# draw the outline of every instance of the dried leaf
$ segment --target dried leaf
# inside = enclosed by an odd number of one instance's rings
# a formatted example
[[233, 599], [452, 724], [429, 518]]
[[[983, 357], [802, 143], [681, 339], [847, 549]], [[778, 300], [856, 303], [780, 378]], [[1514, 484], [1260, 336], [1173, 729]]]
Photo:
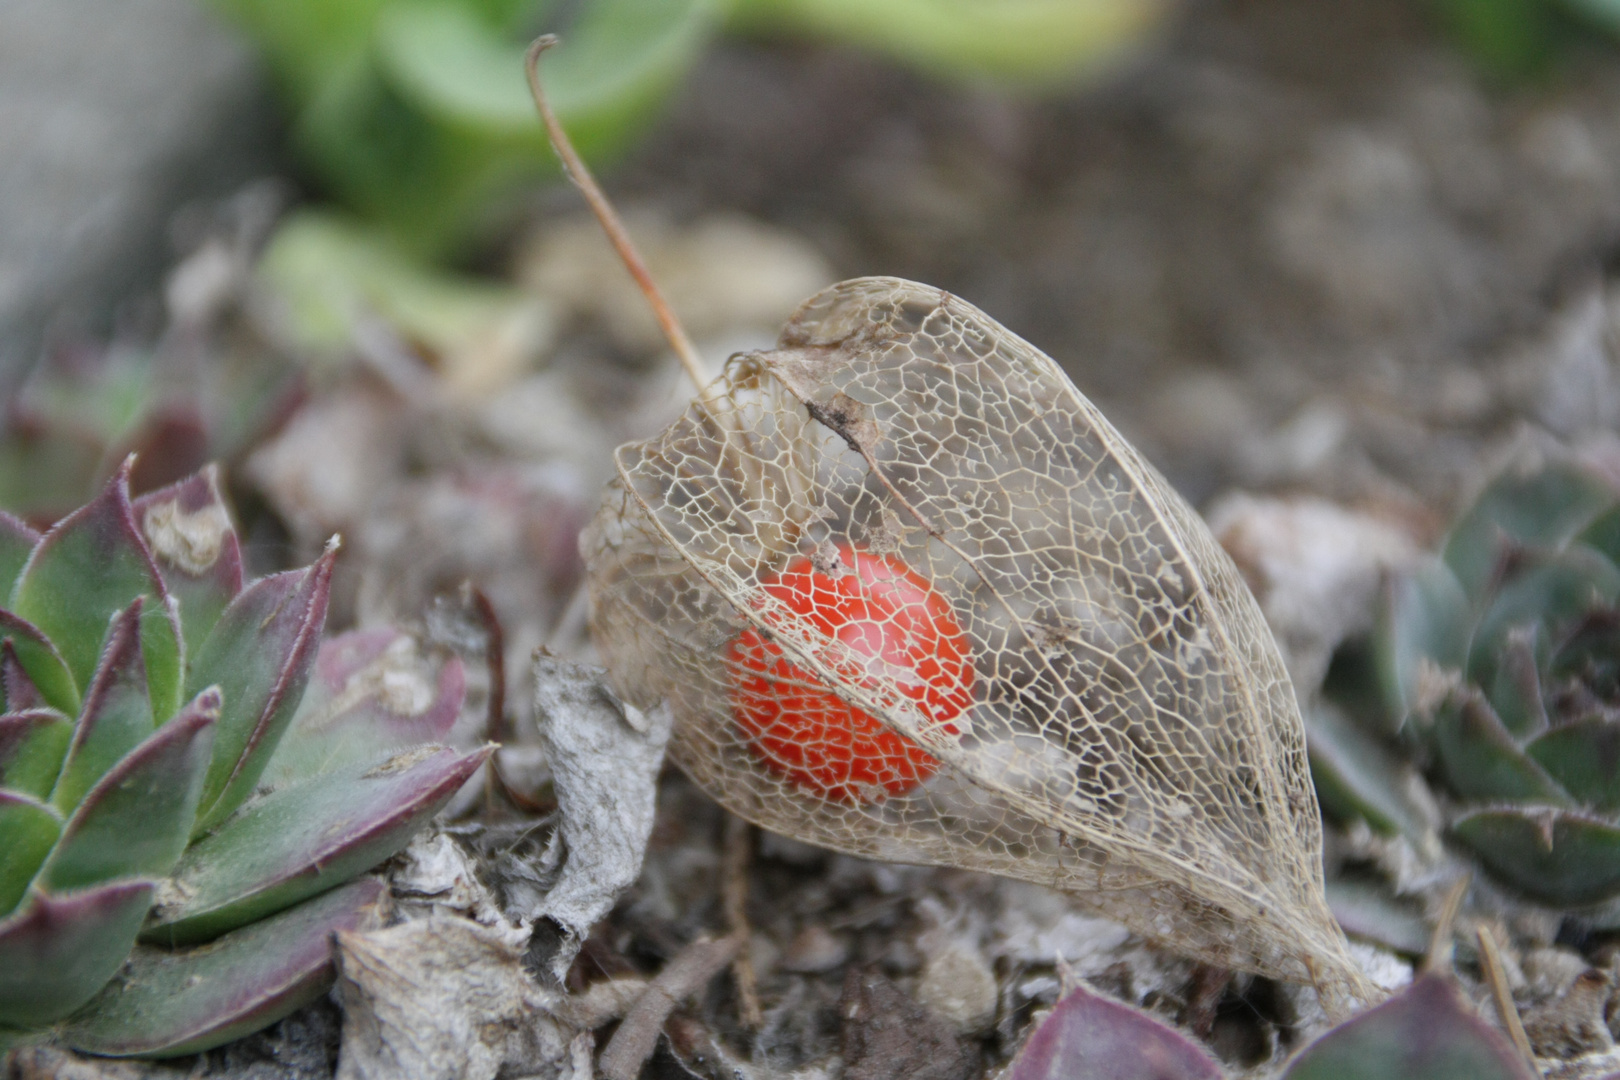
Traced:
[[561, 818], [560, 833], [569, 854], [554, 888], [535, 903], [517, 902], [521, 915], [553, 919], [567, 935], [551, 965], [559, 978], [563, 977], [592, 925], [606, 915], [621, 892], [637, 879], [652, 826], [657, 780], [671, 724], [667, 710], [656, 709], [644, 714], [615, 698], [603, 682], [601, 672], [541, 654], [535, 664], [537, 722], [550, 766]]
[[[1141, 933], [1212, 964], [1316, 984], [1336, 1011], [1371, 994], [1323, 900], [1319, 821], [1295, 694], [1258, 606], [1200, 518], [1042, 354], [969, 305], [934, 288], [877, 277], [839, 284], [808, 301], [785, 327], [776, 351], [742, 357], [662, 436], [618, 450], [618, 475], [582, 545], [590, 565], [594, 637], [625, 700], [646, 711], [666, 701], [675, 717], [671, 756], [722, 804], [764, 827], [855, 855], [978, 869], [1059, 886]], [[803, 774], [843, 764], [846, 782], [807, 784]], [[801, 735], [803, 763], [785, 757]], [[959, 643], [970, 669], [956, 670]]]

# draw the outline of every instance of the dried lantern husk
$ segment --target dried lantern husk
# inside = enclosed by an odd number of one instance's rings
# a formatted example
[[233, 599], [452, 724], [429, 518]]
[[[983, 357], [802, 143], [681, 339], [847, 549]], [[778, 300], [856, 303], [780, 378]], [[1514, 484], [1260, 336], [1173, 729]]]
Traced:
[[[670, 754], [695, 781], [734, 813], [781, 834], [859, 856], [979, 870], [1050, 885], [1186, 957], [1316, 986], [1332, 1013], [1373, 997], [1323, 899], [1320, 824], [1295, 694], [1259, 608], [1201, 519], [1045, 355], [967, 303], [937, 289], [888, 277], [841, 282], [807, 301], [785, 326], [777, 350], [734, 357], [723, 376], [659, 437], [618, 449], [616, 478], [581, 542], [589, 565], [593, 637], [622, 696], [645, 710], [667, 699], [675, 715]], [[896, 559], [947, 599], [973, 656], [972, 706], [946, 725], [924, 717], [900, 672], [859, 660], [763, 584], [795, 558], [839, 574], [838, 553], [854, 550]], [[874, 789], [865, 799], [826, 798], [763, 766], [738, 719], [737, 689], [758, 671], [739, 672], [735, 640], [751, 626], [847, 702], [937, 758], [941, 766], [908, 792]]]

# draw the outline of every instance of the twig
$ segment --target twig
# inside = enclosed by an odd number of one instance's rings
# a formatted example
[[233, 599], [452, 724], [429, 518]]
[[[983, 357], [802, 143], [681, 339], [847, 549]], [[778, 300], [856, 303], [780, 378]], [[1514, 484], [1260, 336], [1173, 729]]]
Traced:
[[1454, 925], [1464, 897], [1471, 882], [1471, 874], [1465, 872], [1452, 886], [1444, 899], [1431, 940], [1429, 949], [1421, 967], [1424, 972], [1445, 973], [1451, 970], [1452, 962]]
[[701, 938], [686, 947], [654, 978], [631, 1008], [600, 1057], [599, 1068], [604, 1080], [636, 1080], [644, 1064], [652, 1055], [666, 1020], [679, 1003], [702, 988], [732, 960], [743, 945], [743, 940], [735, 934], [717, 940]]
[[1539, 1076], [1540, 1071], [1535, 1062], [1535, 1056], [1511, 993], [1497, 942], [1489, 926], [1482, 922], [1477, 927], [1477, 934], [1486, 981], [1490, 987], [1496, 1010], [1504, 1028], [1533, 1074]]
[[765, 1024], [758, 995], [756, 975], [747, 943], [751, 940], [751, 929], [747, 914], [749, 880], [748, 873], [754, 839], [753, 825], [736, 815], [728, 814], [726, 819], [722, 889], [724, 910], [730, 935], [745, 942], [732, 963], [732, 973], [738, 997], [740, 1021], [749, 1031], [757, 1031]]
[[525, 68], [532, 95], [551, 142], [570, 179], [583, 195], [617, 253], [647, 299], [665, 336], [693, 384], [701, 391], [709, 381], [701, 358], [651, 275], [618, 215], [572, 144], [545, 97], [538, 75], [538, 61], [543, 52], [558, 43], [556, 35], [543, 35], [534, 41], [527, 52]]

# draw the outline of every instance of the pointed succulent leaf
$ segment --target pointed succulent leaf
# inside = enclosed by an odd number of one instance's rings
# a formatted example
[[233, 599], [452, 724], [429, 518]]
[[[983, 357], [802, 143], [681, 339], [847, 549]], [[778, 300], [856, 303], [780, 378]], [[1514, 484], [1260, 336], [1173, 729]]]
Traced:
[[176, 866], [189, 838], [209, 758], [213, 727], [219, 713], [218, 691], [207, 691], [126, 755], [90, 789], [66, 823], [61, 838], [41, 876], [49, 889], [60, 892], [120, 877], [164, 877]]
[[1575, 537], [1575, 541], [1593, 548], [1620, 565], [1620, 506], [1616, 506], [1600, 515]]
[[18, 660], [16, 650], [11, 640], [7, 638], [0, 641], [0, 696], [3, 696], [5, 711], [12, 712], [24, 711], [46, 706], [45, 700]]
[[1450, 530], [1443, 549], [1444, 559], [1470, 595], [1479, 596], [1494, 578], [1505, 556], [1513, 549], [1523, 547], [1559, 549], [1614, 505], [1617, 493], [1599, 476], [1570, 462], [1558, 462], [1534, 469], [1508, 470], [1494, 479]]
[[1492, 683], [1486, 688], [1488, 698], [1504, 726], [1520, 740], [1546, 731], [1549, 721], [1543, 698], [1538, 656], [1544, 651], [1540, 623], [1532, 623], [1508, 630], [1492, 673]]
[[177, 706], [180, 649], [178, 627], [166, 604], [166, 594], [152, 557], [136, 526], [126, 485], [131, 464], [127, 461], [100, 496], [57, 523], [41, 540], [17, 580], [10, 608], [16, 615], [33, 623], [56, 646], [79, 688], [90, 684], [109, 617], [128, 608], [137, 597], [149, 597], [148, 618], [143, 621], [142, 634], [154, 709], [168, 716]]
[[1325, 883], [1328, 903], [1335, 918], [1348, 935], [1382, 945], [1396, 952], [1414, 956], [1424, 955], [1432, 932], [1419, 910], [1391, 895], [1384, 889], [1372, 883], [1331, 878]]
[[1612, 822], [1574, 811], [1539, 807], [1500, 807], [1467, 814], [1453, 824], [1452, 835], [1471, 850], [1494, 876], [1531, 898], [1553, 906], [1578, 906], [1592, 904], [1620, 895], [1620, 828]]
[[1007, 1080], [1220, 1080], [1223, 1071], [1207, 1053], [1173, 1029], [1141, 1011], [1080, 987], [1061, 1000], [1030, 1036], [1007, 1073]]
[[1375, 659], [1387, 706], [1397, 723], [1420, 706], [1425, 676], [1431, 672], [1460, 670], [1466, 659], [1471, 630], [1468, 597], [1448, 566], [1435, 558], [1392, 580], [1374, 630]]
[[116, 615], [108, 629], [102, 660], [86, 693], [70, 749], [51, 799], [58, 809], [67, 814], [115, 763], [154, 732], [155, 723], [150, 701], [139, 629], [144, 599], [138, 596], [128, 608]]
[[251, 794], [297, 708], [318, 649], [325, 620], [335, 548], [330, 548], [310, 567], [264, 578], [245, 589], [226, 609], [195, 659], [188, 682], [194, 692], [212, 684], [221, 687], [224, 704], [215, 737], [214, 759], [210, 767], [196, 829], [196, 836], [222, 821]]
[[375, 878], [365, 878], [224, 936], [205, 948], [178, 951], [138, 946], [125, 970], [61, 1029], [61, 1039], [78, 1050], [101, 1055], [167, 1057], [200, 1052], [265, 1027], [318, 997], [334, 980], [332, 941], [335, 934], [373, 928], [380, 920], [378, 909], [387, 888]]
[[11, 589], [33, 549], [41, 539], [40, 534], [11, 514], [0, 511], [0, 596], [10, 597]]
[[434, 672], [410, 636], [390, 627], [348, 633], [324, 642], [318, 654], [313, 673], [296, 714], [260, 781], [262, 786], [277, 788], [348, 765], [373, 760], [389, 752], [445, 739], [459, 715], [465, 692], [465, 671], [458, 657], [450, 657]]
[[1599, 715], [1580, 719], [1547, 732], [1526, 746], [1527, 754], [1578, 801], [1589, 808], [1606, 813], [1620, 811], [1620, 718]]
[[1555, 686], [1563, 680], [1577, 679], [1602, 700], [1620, 699], [1620, 608], [1604, 607], [1591, 612], [1571, 629], [1566, 637], [1553, 648], [1546, 661], [1546, 682]]
[[1325, 812], [1343, 819], [1364, 818], [1371, 827], [1387, 835], [1399, 833], [1408, 837], [1418, 851], [1438, 851], [1437, 831], [1440, 824], [1432, 801], [1417, 794], [1423, 783], [1412, 768], [1387, 747], [1357, 726], [1343, 711], [1327, 701], [1306, 712], [1309, 759], [1316, 790]]
[[73, 724], [62, 714], [52, 709], [31, 709], [0, 715], [0, 787], [41, 799], [48, 798], [57, 780], [73, 731]]
[[1511, 631], [1537, 621], [1550, 630], [1558, 626], [1577, 623], [1594, 611], [1612, 604], [1620, 592], [1620, 568], [1594, 550], [1579, 545], [1554, 553], [1528, 553], [1512, 571], [1479, 619], [1470, 648], [1467, 670], [1471, 679], [1490, 686], [1494, 667]]
[[0, 881], [0, 919], [4, 919], [18, 906], [61, 832], [62, 823], [58, 814], [46, 804], [24, 795], [0, 789]]
[[97, 993], [126, 961], [150, 904], [155, 886], [145, 879], [110, 883], [61, 897], [35, 893], [16, 914], [0, 922], [0, 1025], [21, 1028], [54, 1021], [73, 1012]]
[[194, 657], [229, 602], [243, 590], [243, 567], [240, 544], [220, 489], [218, 466], [210, 465], [189, 478], [134, 500], [133, 514], [155, 558], [165, 586], [178, 603], [187, 654]]
[[[39, 629], [10, 611], [0, 610], [0, 638], [4, 638], [5, 646], [44, 703], [69, 715], [78, 715], [81, 703], [81, 688], [74, 678], [61, 654]], [[8, 707], [12, 691], [12, 678], [8, 675]]]
[[1430, 973], [1393, 997], [1324, 1035], [1295, 1058], [1284, 1075], [1285, 1080], [1533, 1080], [1532, 1074], [1506, 1040], [1467, 1009], [1454, 989], [1442, 977]]
[[1499, 720], [1487, 699], [1476, 688], [1470, 687], [1453, 695], [1436, 717], [1432, 739], [1441, 770], [1451, 791], [1465, 799], [1490, 800], [1523, 800], [1572, 808], [1576, 802], [1535, 760], [1526, 755]]
[[172, 897], [162, 897], [143, 935], [147, 941], [191, 945], [283, 909], [363, 872], [395, 854], [485, 761], [492, 747], [464, 754], [442, 747], [426, 745], [371, 765], [352, 766], [254, 800], [212, 833], [193, 843], [174, 872]]

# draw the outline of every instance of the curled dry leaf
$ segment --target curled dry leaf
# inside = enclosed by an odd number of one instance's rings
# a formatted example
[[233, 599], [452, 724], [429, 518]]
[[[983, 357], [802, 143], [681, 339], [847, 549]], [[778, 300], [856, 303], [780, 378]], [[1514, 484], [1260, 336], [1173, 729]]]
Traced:
[[971, 306], [932, 287], [875, 277], [839, 284], [813, 297], [788, 321], [775, 351], [743, 355], [661, 436], [617, 451], [617, 475], [582, 542], [591, 577], [593, 635], [623, 698], [645, 711], [667, 701], [676, 722], [669, 749], [679, 764], [726, 807], [767, 828], [855, 855], [977, 869], [1056, 886], [1145, 935], [1207, 962], [1315, 984], [1335, 1012], [1373, 996], [1323, 901], [1319, 821], [1295, 694], [1258, 606], [1201, 519], [1044, 355]]

